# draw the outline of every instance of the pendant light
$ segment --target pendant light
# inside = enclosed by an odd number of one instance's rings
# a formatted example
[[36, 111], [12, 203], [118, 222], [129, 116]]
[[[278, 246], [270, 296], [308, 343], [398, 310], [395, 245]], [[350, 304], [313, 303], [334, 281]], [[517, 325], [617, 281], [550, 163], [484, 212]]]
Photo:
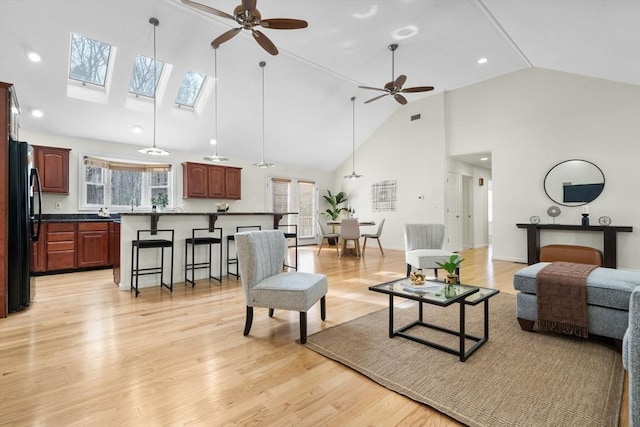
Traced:
[[214, 133], [214, 138], [211, 142], [215, 147], [214, 156], [204, 156], [203, 159], [208, 161], [215, 162], [225, 162], [229, 160], [227, 157], [219, 156], [218, 153], [218, 87], [217, 64], [217, 46], [213, 47], [214, 51], [214, 85], [214, 101], [215, 111], [214, 120], [215, 124]]
[[352, 137], [352, 174], [343, 176], [346, 179], [357, 179], [363, 177], [355, 172], [355, 101], [355, 97], [351, 97], [352, 105], [352, 112], [353, 110], [352, 117], [353, 126]]
[[261, 168], [270, 168], [275, 166], [275, 164], [266, 162], [264, 159], [265, 147], [265, 101], [264, 78], [264, 67], [266, 66], [266, 62], [262, 61], [258, 64], [262, 69], [262, 159], [259, 163], [255, 163], [252, 165]]
[[169, 155], [169, 152], [156, 147], [156, 138], [157, 104], [156, 100], [157, 90], [157, 73], [156, 50], [156, 27], [160, 24], [157, 18], [153, 17], [149, 19], [149, 23], [153, 25], [153, 60], [152, 64], [153, 68], [153, 75], [154, 79], [153, 84], [153, 146], [149, 148], [142, 148], [138, 150], [141, 153], [151, 155], [162, 156]]

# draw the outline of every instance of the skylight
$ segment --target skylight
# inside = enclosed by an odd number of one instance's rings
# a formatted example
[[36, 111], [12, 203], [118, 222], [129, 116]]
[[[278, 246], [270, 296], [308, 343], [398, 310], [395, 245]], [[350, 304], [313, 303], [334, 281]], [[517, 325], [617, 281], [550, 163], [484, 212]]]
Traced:
[[[129, 86], [129, 92], [135, 95], [139, 95], [152, 98], [154, 96], [154, 92], [160, 79], [164, 66], [164, 62], [156, 60], [156, 71], [155, 73], [152, 64], [154, 60], [148, 57], [140, 55], [137, 55], [134, 61], [133, 71]], [[155, 75], [155, 83], [154, 80], [154, 73]]]
[[175, 102], [179, 106], [193, 107], [201, 91], [206, 75], [193, 71], [188, 70], [185, 74]]
[[76, 80], [86, 83], [90, 83], [104, 87], [109, 63], [111, 49], [110, 45], [99, 41], [87, 38], [72, 32], [71, 39], [69, 79]]

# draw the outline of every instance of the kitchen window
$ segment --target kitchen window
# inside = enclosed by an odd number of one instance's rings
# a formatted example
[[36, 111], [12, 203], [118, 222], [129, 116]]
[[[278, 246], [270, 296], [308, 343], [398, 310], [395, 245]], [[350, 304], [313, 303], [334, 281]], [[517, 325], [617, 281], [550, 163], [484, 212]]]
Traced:
[[105, 206], [114, 211], [130, 210], [142, 208], [144, 210], [151, 208], [151, 198], [163, 193], [168, 195], [170, 208], [173, 194], [171, 164], [137, 163], [87, 156], [82, 156], [81, 167], [82, 172], [80, 210], [95, 210]]

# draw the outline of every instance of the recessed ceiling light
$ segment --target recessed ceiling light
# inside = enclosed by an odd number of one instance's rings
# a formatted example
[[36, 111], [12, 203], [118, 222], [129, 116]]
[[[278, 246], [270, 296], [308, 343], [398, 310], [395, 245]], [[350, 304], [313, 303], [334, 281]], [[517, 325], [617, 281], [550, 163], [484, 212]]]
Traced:
[[483, 157], [479, 159], [482, 161], [487, 161], [488, 159], [488, 157]]
[[375, 16], [378, 10], [378, 6], [376, 5], [372, 5], [368, 11], [364, 13], [353, 13], [352, 16], [357, 19], [367, 19], [372, 17]]
[[477, 64], [483, 64], [487, 63], [488, 59], [485, 57], [480, 58], [477, 62], [479, 63]]
[[31, 111], [31, 113], [33, 117], [39, 118], [43, 117], [43, 112], [41, 110], [35, 109]]
[[132, 127], [132, 132], [136, 134], [137, 134], [141, 133], [143, 129], [142, 126], [138, 125], [136, 125]]
[[401, 40], [409, 38], [415, 36], [418, 32], [418, 27], [414, 25], [409, 25], [395, 30], [390, 34], [394, 40]]
[[42, 58], [41, 58], [40, 54], [37, 53], [32, 51], [27, 53], [28, 58], [33, 62], [40, 62]]
[[215, 138], [211, 138], [209, 142], [211, 145], [215, 145], [217, 144], [217, 140]]

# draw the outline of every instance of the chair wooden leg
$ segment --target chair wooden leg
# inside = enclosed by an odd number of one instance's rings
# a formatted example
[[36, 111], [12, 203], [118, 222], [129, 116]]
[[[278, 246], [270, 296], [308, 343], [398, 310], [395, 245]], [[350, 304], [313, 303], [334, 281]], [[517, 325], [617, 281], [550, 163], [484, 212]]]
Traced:
[[321, 241], [321, 244], [318, 251], [317, 255], [319, 255], [324, 243], [325, 239], [324, 236]]
[[300, 312], [300, 340], [301, 344], [305, 344], [306, 343], [307, 335], [307, 323], [306, 312]]
[[368, 237], [364, 237], [364, 240], [362, 248], [362, 256], [364, 256], [366, 250], [367, 238]]
[[340, 257], [340, 253], [339, 248], [340, 242], [339, 238], [338, 238], [335, 243], [337, 253], [338, 257], [339, 259]]
[[320, 301], [321, 305], [321, 319], [323, 322], [326, 318], [326, 298], [327, 297], [323, 296]]
[[[381, 253], [383, 257], [385, 256], [384, 253], [383, 249], [381, 245], [381, 243], [379, 239], [380, 238], [376, 239], [378, 243]], [[363, 253], [364, 255], [364, 252]]]
[[274, 310], [273, 308], [269, 308], [269, 317], [272, 318], [274, 314]]
[[243, 335], [246, 336], [249, 334], [252, 324], [253, 316], [253, 307], [247, 306], [246, 309], [246, 317], [245, 326], [244, 330]]

